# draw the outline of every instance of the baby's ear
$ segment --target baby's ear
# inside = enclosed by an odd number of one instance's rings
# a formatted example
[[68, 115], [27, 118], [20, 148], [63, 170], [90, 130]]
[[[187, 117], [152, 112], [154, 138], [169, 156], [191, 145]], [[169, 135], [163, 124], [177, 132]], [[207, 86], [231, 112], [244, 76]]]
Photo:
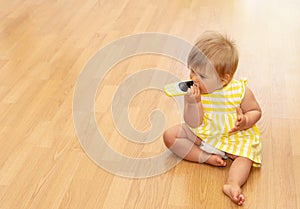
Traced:
[[230, 81], [231, 80], [231, 76], [229, 74], [225, 74], [225, 75], [221, 77], [221, 81], [223, 86], [227, 85]]

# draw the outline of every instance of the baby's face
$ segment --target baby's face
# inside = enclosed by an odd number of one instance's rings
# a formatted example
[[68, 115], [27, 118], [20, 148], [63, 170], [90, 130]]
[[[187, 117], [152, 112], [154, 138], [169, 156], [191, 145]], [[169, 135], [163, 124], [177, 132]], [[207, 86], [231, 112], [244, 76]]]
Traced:
[[197, 70], [197, 72], [192, 69], [190, 69], [190, 77], [191, 79], [197, 87], [199, 87], [201, 93], [205, 94], [207, 93], [211, 93], [214, 91], [223, 87], [223, 85], [218, 75], [215, 70]]

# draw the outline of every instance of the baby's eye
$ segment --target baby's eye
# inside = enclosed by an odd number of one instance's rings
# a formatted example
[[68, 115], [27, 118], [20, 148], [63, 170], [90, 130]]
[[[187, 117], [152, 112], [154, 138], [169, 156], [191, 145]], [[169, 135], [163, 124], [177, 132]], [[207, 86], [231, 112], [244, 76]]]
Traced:
[[206, 79], [207, 77], [203, 75], [200, 74], [201, 79]]

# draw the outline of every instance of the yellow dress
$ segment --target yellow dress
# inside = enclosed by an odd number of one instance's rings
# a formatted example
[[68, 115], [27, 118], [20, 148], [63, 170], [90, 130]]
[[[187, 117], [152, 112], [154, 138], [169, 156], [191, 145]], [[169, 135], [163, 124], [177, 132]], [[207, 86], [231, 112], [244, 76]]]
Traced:
[[245, 93], [245, 88], [247, 81], [244, 79], [239, 80], [232, 79], [232, 81], [222, 89], [214, 91], [213, 93], [201, 95], [201, 101], [203, 105], [204, 115], [203, 122], [198, 128], [190, 128], [197, 136], [208, 144], [227, 153], [252, 159], [254, 167], [260, 167], [261, 163], [261, 148], [262, 150], [260, 133], [256, 125], [251, 128], [233, 133], [229, 135], [228, 132], [233, 128], [237, 118], [236, 107], [240, 106], [240, 105]]

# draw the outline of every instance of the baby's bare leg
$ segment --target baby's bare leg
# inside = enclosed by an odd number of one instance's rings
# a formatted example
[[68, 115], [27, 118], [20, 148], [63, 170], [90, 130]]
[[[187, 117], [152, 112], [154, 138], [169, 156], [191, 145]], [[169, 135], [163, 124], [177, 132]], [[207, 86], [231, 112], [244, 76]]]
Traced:
[[233, 162], [230, 168], [228, 176], [226, 183], [223, 187], [223, 191], [226, 195], [230, 197], [232, 201], [239, 205], [241, 205], [244, 203], [245, 199], [243, 194], [241, 188], [247, 180], [252, 166], [252, 161], [246, 158], [242, 157], [237, 157]]
[[183, 123], [182, 125], [178, 125], [171, 128], [166, 131], [165, 130], [164, 137], [163, 135], [165, 145], [174, 153], [180, 157], [181, 157], [186, 160], [194, 162], [204, 162], [212, 165], [219, 166], [226, 166], [226, 163], [220, 156], [208, 154], [200, 149], [199, 146], [201, 142], [199, 138], [192, 133]]

